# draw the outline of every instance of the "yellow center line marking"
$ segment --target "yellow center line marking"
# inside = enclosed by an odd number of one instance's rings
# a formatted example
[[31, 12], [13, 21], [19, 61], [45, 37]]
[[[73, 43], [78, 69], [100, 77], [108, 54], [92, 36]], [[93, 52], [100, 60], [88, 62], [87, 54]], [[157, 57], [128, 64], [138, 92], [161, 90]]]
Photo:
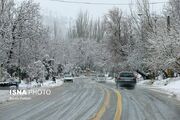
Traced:
[[120, 92], [116, 90], [114, 90], [117, 96], [117, 104], [116, 111], [115, 115], [114, 120], [120, 120], [121, 119], [122, 107], [122, 98]]
[[105, 112], [107, 107], [108, 107], [110, 100], [110, 92], [106, 90], [105, 98], [103, 104], [100, 109], [96, 114], [91, 120], [100, 120]]

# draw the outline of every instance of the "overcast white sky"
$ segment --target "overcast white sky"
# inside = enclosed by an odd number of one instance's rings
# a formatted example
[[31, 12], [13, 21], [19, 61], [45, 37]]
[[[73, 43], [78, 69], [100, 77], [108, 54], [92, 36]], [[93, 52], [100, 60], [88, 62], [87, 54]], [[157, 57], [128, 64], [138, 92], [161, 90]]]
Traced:
[[[88, 11], [91, 17], [92, 16], [94, 18], [101, 17], [108, 12], [108, 10], [116, 6], [112, 5], [94, 5], [80, 4], [66, 3], [58, 2], [62, 0], [34, 0], [35, 2], [40, 3], [41, 10], [42, 14], [44, 17], [44, 23], [50, 26], [52, 26], [53, 21], [55, 20], [54, 17], [60, 23], [62, 30], [62, 31], [66, 31], [66, 29], [64, 28], [68, 27], [69, 23], [72, 23], [77, 16], [80, 11]], [[130, 2], [135, 9], [136, 6], [136, 1], [138, 0], [66, 0], [69, 1], [81, 2], [100, 3], [104, 3], [123, 4], [130, 4]], [[152, 11], [160, 14], [162, 12], [162, 8], [163, 8], [165, 4], [168, 0], [149, 0], [150, 3], [159, 2], [165, 2], [162, 4], [151, 4], [150, 6]], [[118, 5], [115, 7], [119, 7], [123, 12], [123, 14], [130, 14], [129, 5]], [[19, 1], [24, 1], [22, 0], [15, 0], [16, 2]], [[63, 32], [65, 33], [67, 32]]]
[[[39, 2], [42, 9], [42, 13], [45, 15], [49, 15], [49, 14], [58, 16], [70, 18], [70, 17], [75, 18], [80, 10], [86, 11], [87, 10], [90, 14], [91, 16], [96, 17], [100, 17], [104, 15], [109, 9], [113, 7], [113, 5], [91, 5], [79, 4], [67, 3], [57, 2], [62, 0], [34, 0], [38, 2]], [[111, 3], [126, 4], [133, 3], [133, 7], [136, 3], [135, 0], [100, 0], [67, 0], [70, 1], [78, 1], [85, 2], [102, 3]], [[164, 4], [152, 4], [151, 7], [151, 11], [155, 11], [158, 13], [160, 13]], [[118, 5], [117, 7], [121, 8], [124, 12], [124, 14], [128, 14], [129, 12], [129, 5]], [[148, 0], [151, 2], [166, 2], [169, 0]]]

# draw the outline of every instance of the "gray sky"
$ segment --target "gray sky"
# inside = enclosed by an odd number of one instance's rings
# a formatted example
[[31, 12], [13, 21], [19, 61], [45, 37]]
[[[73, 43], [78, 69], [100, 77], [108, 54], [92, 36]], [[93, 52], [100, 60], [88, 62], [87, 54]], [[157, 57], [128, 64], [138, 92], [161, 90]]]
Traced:
[[[80, 10], [86, 11], [87, 10], [90, 14], [91, 16], [96, 17], [100, 17], [104, 15], [107, 11], [113, 7], [113, 5], [94, 5], [80, 4], [66, 3], [58, 2], [58, 0], [35, 0], [35, 1], [39, 2], [42, 9], [42, 14], [46, 15], [47, 16], [51, 15], [53, 16], [62, 17], [71, 18], [75, 18]], [[133, 7], [135, 7], [136, 2], [135, 1], [137, 0], [110, 0], [112, 1], [106, 0], [67, 0], [69, 1], [73, 1], [78, 2], [76, 1], [85, 2], [102, 3], [126, 4], [133, 3]], [[162, 7], [165, 5], [163, 4], [152, 4], [151, 7], [151, 11], [156, 11], [157, 13], [161, 13]], [[128, 14], [129, 12], [129, 5], [118, 5], [117, 7], [121, 8], [122, 9], [124, 14]], [[166, 2], [169, 0], [148, 0], [151, 2]], [[60, 1], [62, 0], [59, 0]]]

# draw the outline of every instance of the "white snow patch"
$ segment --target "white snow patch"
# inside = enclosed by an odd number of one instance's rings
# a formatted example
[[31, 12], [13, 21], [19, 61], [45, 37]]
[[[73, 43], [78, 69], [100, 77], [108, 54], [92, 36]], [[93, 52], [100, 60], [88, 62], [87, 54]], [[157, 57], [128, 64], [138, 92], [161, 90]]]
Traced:
[[148, 84], [153, 81], [151, 80], [146, 80], [138, 82], [138, 85], [140, 85], [148, 87], [153, 90], [158, 91], [162, 93], [164, 93], [168, 95], [172, 95], [170, 96], [175, 97], [180, 100], [180, 77], [176, 77], [178, 78], [170, 78], [162, 80], [157, 80], [153, 82], [155, 83], [151, 84]]
[[37, 87], [40, 87], [42, 85], [39, 83], [34, 82], [36, 81], [29, 82], [31, 83], [25, 83], [24, 81], [21, 81], [20, 85], [19, 83], [19, 89], [29, 89]]
[[163, 80], [163, 75], [162, 74], [158, 76], [157, 79], [159, 80]]
[[42, 87], [44, 88], [45, 87], [49, 88], [50, 87], [54, 87], [61, 86], [63, 84], [63, 80], [62, 79], [58, 79], [57, 78], [56, 83], [54, 81], [50, 81], [44, 82]]
[[171, 94], [179, 99], [180, 99], [180, 77], [179, 80], [171, 82], [168, 82], [170, 83], [165, 86], [164, 86], [159, 87], [167, 92], [171, 93]]
[[115, 84], [115, 78], [109, 77], [106, 79], [106, 82]]
[[152, 85], [152, 80], [143, 80], [141, 81], [140, 81], [136, 84], [141, 85]]
[[141, 81], [144, 80], [142, 76], [143, 75], [138, 74], [140, 73], [135, 73], [136, 79], [137, 81]]
[[61, 79], [56, 79], [56, 83], [53, 81], [49, 80], [45, 81], [42, 83], [36, 83], [36, 81], [32, 81], [32, 82], [28, 84], [22, 81], [20, 85], [19, 83], [19, 89], [29, 89], [39, 87], [48, 88], [52, 87], [61, 86], [63, 84], [63, 80]]
[[[63, 84], [63, 80], [62, 79], [58, 79], [57, 78], [56, 83], [52, 81], [48, 80], [50, 81], [45, 81], [43, 84], [37, 83], [34, 81], [32, 81], [32, 82], [28, 84], [23, 81], [21, 81], [21, 83], [19, 85], [19, 89], [33, 89], [38, 87], [41, 88], [50, 88], [60, 86]], [[0, 103], [2, 103], [6, 101], [10, 98], [9, 90], [0, 90]]]
[[155, 82], [151, 85], [156, 86], [164, 86], [168, 84], [169, 80], [170, 79], [166, 79], [162, 80], [158, 80], [154, 81]]

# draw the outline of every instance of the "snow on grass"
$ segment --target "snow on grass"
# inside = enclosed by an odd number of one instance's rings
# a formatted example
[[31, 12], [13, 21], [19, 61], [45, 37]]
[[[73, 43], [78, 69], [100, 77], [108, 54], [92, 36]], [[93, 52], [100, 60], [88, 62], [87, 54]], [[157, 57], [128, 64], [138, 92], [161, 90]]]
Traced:
[[63, 80], [61, 79], [57, 79], [56, 82], [49, 80], [45, 81], [42, 83], [37, 83], [34, 81], [32, 81], [32, 82], [28, 84], [22, 81], [19, 85], [19, 89], [29, 89], [38, 87], [47, 88], [61, 86], [63, 84]]
[[136, 84], [141, 85], [152, 85], [153, 81], [152, 83], [152, 80], [144, 80], [140, 81]]
[[172, 78], [162, 79], [154, 81], [153, 86], [165, 86], [171, 83], [172, 82], [179, 81], [180, 79], [179, 77], [175, 78]]
[[[138, 84], [139, 85], [148, 87], [153, 90], [163, 93], [170, 95], [179, 99], [180, 101], [180, 77], [176, 77], [178, 78], [172, 78], [157, 80], [153, 82], [154, 81], [150, 80], [139, 81]], [[153, 84], [150, 83], [154, 82], [153, 83]]]
[[179, 99], [180, 99], [180, 77], [179, 80], [174, 81], [170, 81], [169, 84], [165, 85], [166, 86], [161, 86], [160, 88], [167, 92], [168, 92], [175, 96]]
[[115, 84], [115, 78], [109, 77], [107, 77], [106, 82]]
[[57, 78], [56, 83], [53, 81], [47, 81], [43, 83], [42, 87], [44, 88], [45, 87], [49, 88], [50, 87], [54, 87], [61, 86], [63, 84], [63, 80], [62, 79], [58, 79]]
[[19, 89], [29, 89], [37, 87], [40, 87], [42, 85], [39, 83], [35, 83], [37, 82], [33, 81], [30, 83], [25, 83], [24, 81], [21, 81], [20, 85], [19, 83]]

